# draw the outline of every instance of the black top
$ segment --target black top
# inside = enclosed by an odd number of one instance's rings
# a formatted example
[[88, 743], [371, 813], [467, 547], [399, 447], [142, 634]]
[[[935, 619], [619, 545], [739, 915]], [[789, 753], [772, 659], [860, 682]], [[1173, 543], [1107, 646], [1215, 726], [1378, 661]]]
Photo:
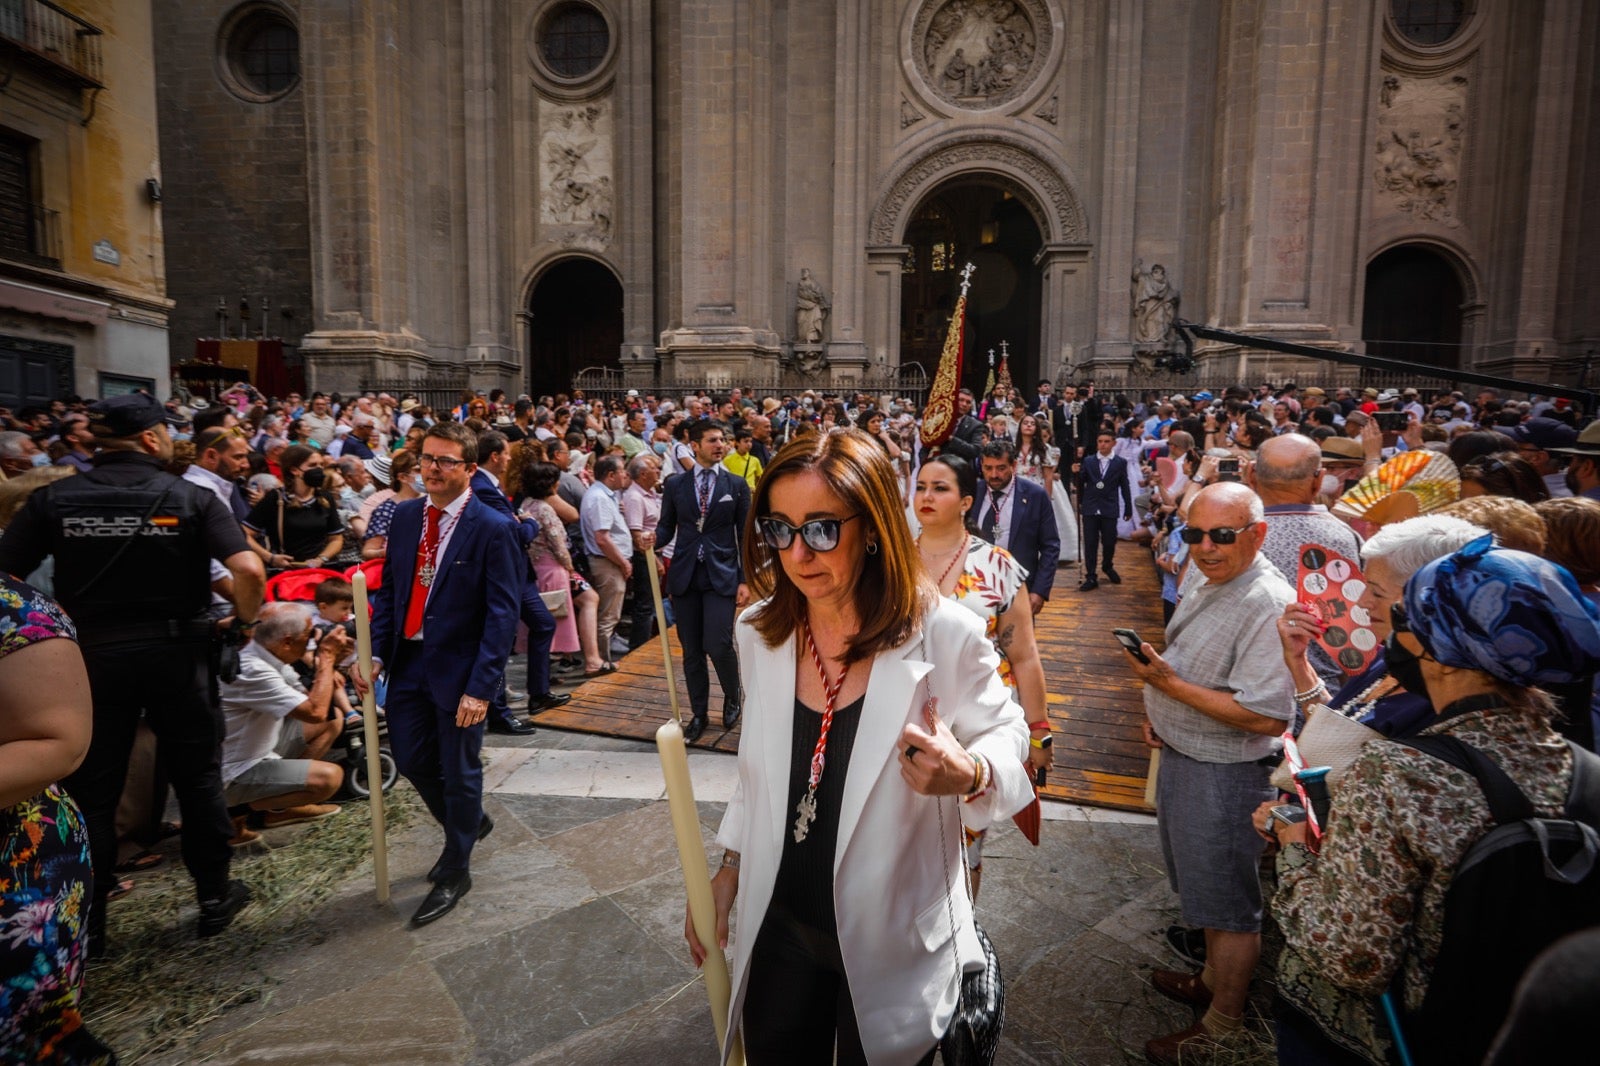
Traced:
[[833, 934], [837, 928], [833, 894], [833, 869], [838, 840], [839, 820], [849, 763], [865, 695], [834, 712], [825, 758], [826, 764], [815, 795], [817, 810], [804, 842], [796, 843], [793, 831], [799, 802], [806, 793], [812, 755], [821, 731], [822, 713], [795, 701], [787, 816], [784, 823], [784, 845], [772, 903], [783, 906], [801, 923]]
[[[274, 554], [285, 554], [297, 561], [304, 561], [318, 556], [330, 538], [342, 533], [343, 529], [335, 504], [326, 492], [318, 492], [308, 504], [300, 506], [287, 497], [285, 490], [278, 489], [267, 493], [251, 511], [245, 524], [263, 535]], [[280, 505], [282, 509], [282, 539], [279, 535]]]

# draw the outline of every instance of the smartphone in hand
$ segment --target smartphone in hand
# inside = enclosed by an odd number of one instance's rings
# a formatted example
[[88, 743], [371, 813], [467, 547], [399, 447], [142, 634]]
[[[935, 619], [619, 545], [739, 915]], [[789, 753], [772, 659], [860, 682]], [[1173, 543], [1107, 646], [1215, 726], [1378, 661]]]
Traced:
[[1149, 665], [1150, 661], [1148, 657], [1141, 652], [1142, 641], [1136, 632], [1130, 629], [1117, 628], [1112, 630], [1114, 636], [1122, 646], [1142, 664]]

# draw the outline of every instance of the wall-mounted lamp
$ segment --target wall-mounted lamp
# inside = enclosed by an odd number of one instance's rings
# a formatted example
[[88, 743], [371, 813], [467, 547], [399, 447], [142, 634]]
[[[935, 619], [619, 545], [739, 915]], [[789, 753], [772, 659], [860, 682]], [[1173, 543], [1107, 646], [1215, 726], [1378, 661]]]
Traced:
[[153, 204], [158, 204], [162, 202], [163, 195], [161, 185], [158, 179], [154, 178], [148, 178], [145, 183], [145, 188], [149, 202]]

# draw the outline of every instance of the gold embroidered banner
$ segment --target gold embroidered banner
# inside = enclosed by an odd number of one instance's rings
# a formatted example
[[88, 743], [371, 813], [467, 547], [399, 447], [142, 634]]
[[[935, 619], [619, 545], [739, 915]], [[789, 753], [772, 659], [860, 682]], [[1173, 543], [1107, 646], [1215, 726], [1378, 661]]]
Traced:
[[950, 438], [958, 421], [958, 402], [964, 350], [964, 322], [967, 293], [975, 266], [968, 262], [962, 271], [960, 293], [949, 326], [940, 361], [924, 412], [921, 436], [925, 446], [940, 446]]

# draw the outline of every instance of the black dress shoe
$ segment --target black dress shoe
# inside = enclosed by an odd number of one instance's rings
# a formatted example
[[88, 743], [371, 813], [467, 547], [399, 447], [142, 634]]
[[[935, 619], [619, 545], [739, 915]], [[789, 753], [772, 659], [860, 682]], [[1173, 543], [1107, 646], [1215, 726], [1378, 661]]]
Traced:
[[[486, 813], [482, 815], [475, 839], [480, 842], [492, 832], [495, 824], [492, 819]], [[430, 870], [426, 879], [431, 883], [437, 883], [445, 870], [442, 865], [443, 859], [441, 855], [441, 859], [437, 861]]]
[[489, 722], [487, 728], [490, 733], [504, 735], [523, 736], [532, 734], [537, 731], [533, 724], [524, 720], [510, 718], [508, 719], [494, 719]]
[[684, 728], [684, 738], [686, 742], [692, 742], [698, 739], [704, 732], [707, 727], [708, 721], [706, 714], [692, 716], [690, 721]]
[[419, 927], [431, 923], [448, 913], [472, 887], [470, 872], [458, 871], [443, 876], [434, 885], [411, 919], [412, 927]]
[[1091, 577], [1083, 581], [1078, 587], [1078, 591], [1091, 591], [1097, 589], [1099, 585], [1097, 580]]
[[530, 697], [530, 710], [535, 711], [559, 708], [569, 703], [572, 698], [570, 693], [559, 694], [553, 693], [547, 693], [541, 696]]
[[218, 935], [230, 925], [234, 918], [251, 900], [252, 892], [242, 880], [230, 880], [227, 885], [225, 894], [218, 898], [203, 900], [199, 904], [198, 937], [207, 938]]
[[742, 716], [742, 704], [725, 704], [722, 713], [722, 725], [725, 730], [731, 730], [735, 728]]
[[1113, 584], [1121, 584], [1122, 580], [1119, 574], [1113, 568], [1105, 568], [1103, 572], [1108, 580]]

